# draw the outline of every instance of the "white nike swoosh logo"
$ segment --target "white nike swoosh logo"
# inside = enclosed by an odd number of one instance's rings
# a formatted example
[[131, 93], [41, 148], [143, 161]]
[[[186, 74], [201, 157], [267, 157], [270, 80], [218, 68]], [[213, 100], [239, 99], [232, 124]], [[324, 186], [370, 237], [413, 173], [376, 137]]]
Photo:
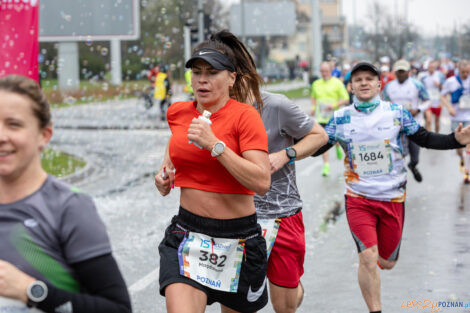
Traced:
[[32, 228], [38, 226], [38, 222], [36, 220], [32, 219], [28, 219], [24, 221], [24, 225], [27, 227]]
[[261, 287], [255, 292], [253, 292], [250, 284], [249, 289], [247, 295], [247, 301], [250, 302], [256, 302], [260, 297], [263, 293], [266, 285], [266, 281], [267, 277], [265, 277], [264, 281]]
[[73, 313], [73, 310], [72, 303], [69, 301], [61, 305], [55, 309], [55, 313]]
[[199, 55], [209, 54], [213, 52], [209, 52], [205, 51], [207, 52], [199, 52]]

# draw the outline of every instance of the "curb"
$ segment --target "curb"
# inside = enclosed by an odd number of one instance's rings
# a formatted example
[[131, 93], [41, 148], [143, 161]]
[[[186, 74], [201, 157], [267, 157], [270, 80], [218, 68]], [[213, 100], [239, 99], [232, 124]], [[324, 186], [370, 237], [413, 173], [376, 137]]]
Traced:
[[64, 125], [54, 125], [54, 128], [58, 129], [77, 130], [144, 130], [161, 129], [165, 129], [169, 128], [165, 125], [145, 125], [141, 126], [135, 125], [137, 126], [122, 125], [124, 126], [112, 125], [108, 126], [104, 125], [95, 126], [91, 125], [72, 126]]
[[[70, 174], [65, 176], [59, 177], [59, 179], [72, 185], [83, 180], [93, 173], [94, 171], [95, 173], [96, 168], [93, 164], [86, 159], [82, 157], [79, 157], [85, 160], [86, 164], [85, 167], [81, 168], [81, 169]], [[70, 155], [75, 156], [74, 154], [70, 154]]]

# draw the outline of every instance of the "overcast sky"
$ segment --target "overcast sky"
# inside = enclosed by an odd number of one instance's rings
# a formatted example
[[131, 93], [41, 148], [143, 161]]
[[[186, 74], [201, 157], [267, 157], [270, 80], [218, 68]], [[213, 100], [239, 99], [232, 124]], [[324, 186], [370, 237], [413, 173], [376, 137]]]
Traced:
[[[408, 2], [408, 19], [417, 27], [419, 31], [427, 35], [433, 35], [437, 33], [441, 35], [450, 33], [455, 25], [458, 29], [467, 24], [470, 25], [470, 0], [379, 0], [383, 5], [387, 6], [389, 12], [395, 15], [398, 7], [398, 14], [404, 18], [405, 12], [405, 3]], [[342, 0], [343, 14], [347, 17], [348, 23], [353, 23], [353, 3], [356, 2], [356, 17], [357, 23], [366, 26], [371, 26], [365, 18], [369, 12], [369, 9], [374, 0]]]
[[[470, 25], [470, 0], [379, 0], [383, 4], [389, 9], [387, 11], [395, 14], [398, 7], [398, 14], [403, 17], [405, 12], [405, 2], [408, 2], [408, 18], [418, 29], [422, 34], [429, 35], [434, 35], [437, 33], [441, 35], [450, 33], [453, 30], [454, 24], [459, 28], [466, 24]], [[353, 3], [356, 3], [356, 17], [357, 23], [366, 26], [372, 26], [370, 22], [366, 18], [369, 12], [369, 8], [374, 0], [342, 0], [342, 6], [343, 14], [347, 17], [348, 23], [353, 23]], [[239, 3], [240, 0], [221, 0], [225, 3]], [[310, 0], [301, 0], [301, 2], [310, 2]]]

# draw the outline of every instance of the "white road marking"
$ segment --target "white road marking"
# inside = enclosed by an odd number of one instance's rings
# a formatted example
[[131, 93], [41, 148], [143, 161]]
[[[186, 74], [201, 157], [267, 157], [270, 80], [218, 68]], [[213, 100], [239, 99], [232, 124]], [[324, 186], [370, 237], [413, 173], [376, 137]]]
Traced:
[[135, 294], [143, 290], [149, 286], [151, 284], [158, 279], [159, 267], [157, 267], [152, 271], [148, 274], [130, 286], [128, 290], [130, 294]]

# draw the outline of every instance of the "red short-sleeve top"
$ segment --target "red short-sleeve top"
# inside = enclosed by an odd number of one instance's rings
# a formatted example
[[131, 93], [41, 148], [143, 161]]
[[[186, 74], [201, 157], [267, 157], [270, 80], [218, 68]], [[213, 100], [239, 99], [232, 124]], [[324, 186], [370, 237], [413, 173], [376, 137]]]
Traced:
[[[187, 131], [193, 118], [198, 118], [201, 114], [196, 108], [196, 101], [174, 102], [167, 111], [167, 118], [172, 134], [169, 146], [169, 155], [176, 170], [175, 175], [175, 186], [184, 187], [219, 193], [254, 194], [254, 192], [241, 185], [208, 150], [199, 148], [189, 142]], [[249, 150], [259, 150], [268, 152], [267, 134], [260, 116], [253, 106], [230, 99], [226, 105], [211, 115], [211, 127], [215, 136], [221, 140], [237, 154], [241, 156], [242, 152]]]

